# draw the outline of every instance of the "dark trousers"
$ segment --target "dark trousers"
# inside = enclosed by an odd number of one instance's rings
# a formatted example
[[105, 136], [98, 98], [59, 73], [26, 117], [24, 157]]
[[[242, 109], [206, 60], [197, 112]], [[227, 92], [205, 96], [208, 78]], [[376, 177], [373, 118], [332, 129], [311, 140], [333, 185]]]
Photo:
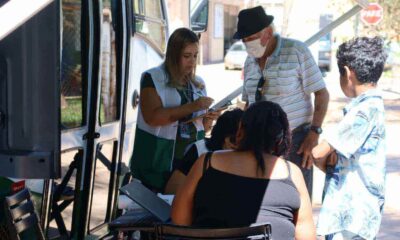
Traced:
[[313, 167], [310, 168], [312, 169], [303, 168], [301, 167], [303, 156], [303, 154], [298, 154], [296, 153], [300, 147], [308, 133], [310, 128], [310, 124], [304, 124], [292, 130], [292, 144], [289, 155], [288, 160], [295, 164], [301, 169], [310, 198], [310, 200], [312, 200], [312, 196], [313, 176]]

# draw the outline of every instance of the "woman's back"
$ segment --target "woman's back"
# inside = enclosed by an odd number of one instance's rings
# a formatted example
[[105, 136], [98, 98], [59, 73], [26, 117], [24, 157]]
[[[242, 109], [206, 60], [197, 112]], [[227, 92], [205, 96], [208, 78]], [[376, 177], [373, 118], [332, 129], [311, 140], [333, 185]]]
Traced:
[[183, 185], [178, 191], [174, 199], [171, 214], [173, 222], [180, 225], [195, 225], [220, 227], [227, 226], [247, 226], [253, 223], [267, 221], [271, 223], [273, 239], [315, 239], [315, 229], [313, 221], [311, 204], [301, 171], [297, 166], [278, 157], [286, 155], [291, 146], [289, 125], [286, 114], [278, 104], [267, 101], [260, 101], [250, 105], [242, 116], [236, 136], [236, 143], [237, 147], [235, 151], [214, 152], [209, 165], [203, 155], [196, 161]]
[[294, 212], [300, 208], [300, 200], [298, 192], [290, 177], [290, 168], [288, 163], [275, 157], [269, 157], [266, 160], [266, 169], [265, 174], [261, 176], [257, 171], [257, 162], [251, 154], [235, 152], [226, 152], [224, 153], [216, 153], [209, 162], [209, 165], [205, 159], [205, 170], [202, 177], [199, 181], [194, 197], [193, 216], [193, 225], [213, 227], [224, 227], [247, 226], [256, 222], [270, 222], [272, 225], [274, 239], [293, 239], [295, 231], [294, 220]]

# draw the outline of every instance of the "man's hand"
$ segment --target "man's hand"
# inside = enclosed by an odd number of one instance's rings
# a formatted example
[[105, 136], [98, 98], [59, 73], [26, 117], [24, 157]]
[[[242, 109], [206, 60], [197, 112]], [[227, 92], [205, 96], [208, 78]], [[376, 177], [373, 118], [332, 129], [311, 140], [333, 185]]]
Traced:
[[312, 167], [313, 163], [313, 158], [311, 152], [314, 147], [318, 144], [318, 140], [319, 136], [318, 134], [312, 131], [310, 131], [304, 140], [299, 149], [297, 152], [297, 154], [303, 154], [302, 167], [305, 168], [309, 169]]

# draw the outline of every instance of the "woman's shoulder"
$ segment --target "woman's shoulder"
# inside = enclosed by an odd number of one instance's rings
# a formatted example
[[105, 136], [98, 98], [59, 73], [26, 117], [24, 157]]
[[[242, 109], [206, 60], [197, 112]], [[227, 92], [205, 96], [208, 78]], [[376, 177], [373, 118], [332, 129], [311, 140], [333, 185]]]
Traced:
[[302, 173], [300, 168], [295, 164], [287, 160], [283, 159], [282, 160], [283, 162], [284, 160], [290, 169], [292, 176], [293, 174], [297, 175], [302, 176]]
[[218, 162], [222, 160], [223, 161], [224, 161], [223, 159], [229, 158], [234, 151], [232, 150], [217, 150], [215, 151], [209, 151], [201, 154], [201, 155], [206, 156], [207, 153], [211, 154], [210, 155], [210, 160], [212, 157], [213, 162]]
[[162, 64], [160, 65], [149, 69], [144, 72], [143, 71], [143, 75], [150, 74], [154, 82], [155, 81], [159, 81], [163, 82], [168, 81], [167, 76], [167, 74], [164, 66]]
[[202, 77], [198, 75], [195, 75], [195, 80], [200, 83], [204, 84], [205, 83]]
[[284, 162], [287, 166], [289, 173], [290, 176], [289, 177], [297, 189], [299, 189], [300, 185], [301, 184], [305, 186], [304, 179], [301, 169], [295, 164], [289, 161], [279, 157], [280, 161]]
[[230, 149], [226, 149], [222, 150], [217, 150], [213, 152], [213, 157], [214, 155], [216, 159], [220, 159], [231, 158], [234, 156], [239, 156], [244, 154], [244, 152], [241, 152]]
[[252, 160], [253, 158], [251, 153], [250, 152], [230, 150], [219, 150], [214, 152], [210, 161], [210, 162], [213, 167], [220, 170], [229, 172], [241, 166], [243, 167], [252, 164]]
[[148, 69], [142, 74], [148, 73], [152, 74], [153, 73], [164, 72], [165, 70], [165, 69], [162, 64]]
[[296, 176], [300, 174], [302, 177], [302, 174], [300, 168], [295, 164], [281, 157], [277, 158], [276, 162], [282, 166], [282, 167], [287, 169], [288, 170], [290, 175], [293, 177], [293, 175], [297, 175]]
[[204, 90], [206, 89], [205, 86], [205, 82], [202, 77], [201, 77], [197, 75], [195, 75], [194, 80], [194, 86], [200, 90]]

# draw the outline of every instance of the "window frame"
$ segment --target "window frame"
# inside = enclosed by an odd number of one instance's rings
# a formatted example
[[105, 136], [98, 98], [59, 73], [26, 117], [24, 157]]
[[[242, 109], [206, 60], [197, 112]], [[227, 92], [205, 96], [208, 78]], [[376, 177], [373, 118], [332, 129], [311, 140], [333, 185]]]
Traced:
[[[136, 23], [138, 20], [141, 21], [153, 23], [158, 24], [160, 24], [163, 29], [164, 29], [165, 39], [165, 51], [166, 49], [167, 41], [168, 29], [166, 15], [166, 10], [164, 5], [163, 5], [161, 0], [157, 0], [155, 1], [160, 1], [160, 4], [161, 18], [157, 18], [148, 16], [145, 15], [146, 10], [143, 1], [145, 0], [138, 0], [139, 2], [140, 9], [139, 14], [135, 13], [135, 11], [133, 11], [132, 18], [133, 23], [132, 26], [132, 37], [136, 34], [142, 38], [161, 56], [165, 55], [164, 49], [163, 49], [151, 38], [147, 35], [136, 30]], [[134, 1], [136, 0], [131, 0]], [[132, 8], [134, 7], [133, 5]]]

